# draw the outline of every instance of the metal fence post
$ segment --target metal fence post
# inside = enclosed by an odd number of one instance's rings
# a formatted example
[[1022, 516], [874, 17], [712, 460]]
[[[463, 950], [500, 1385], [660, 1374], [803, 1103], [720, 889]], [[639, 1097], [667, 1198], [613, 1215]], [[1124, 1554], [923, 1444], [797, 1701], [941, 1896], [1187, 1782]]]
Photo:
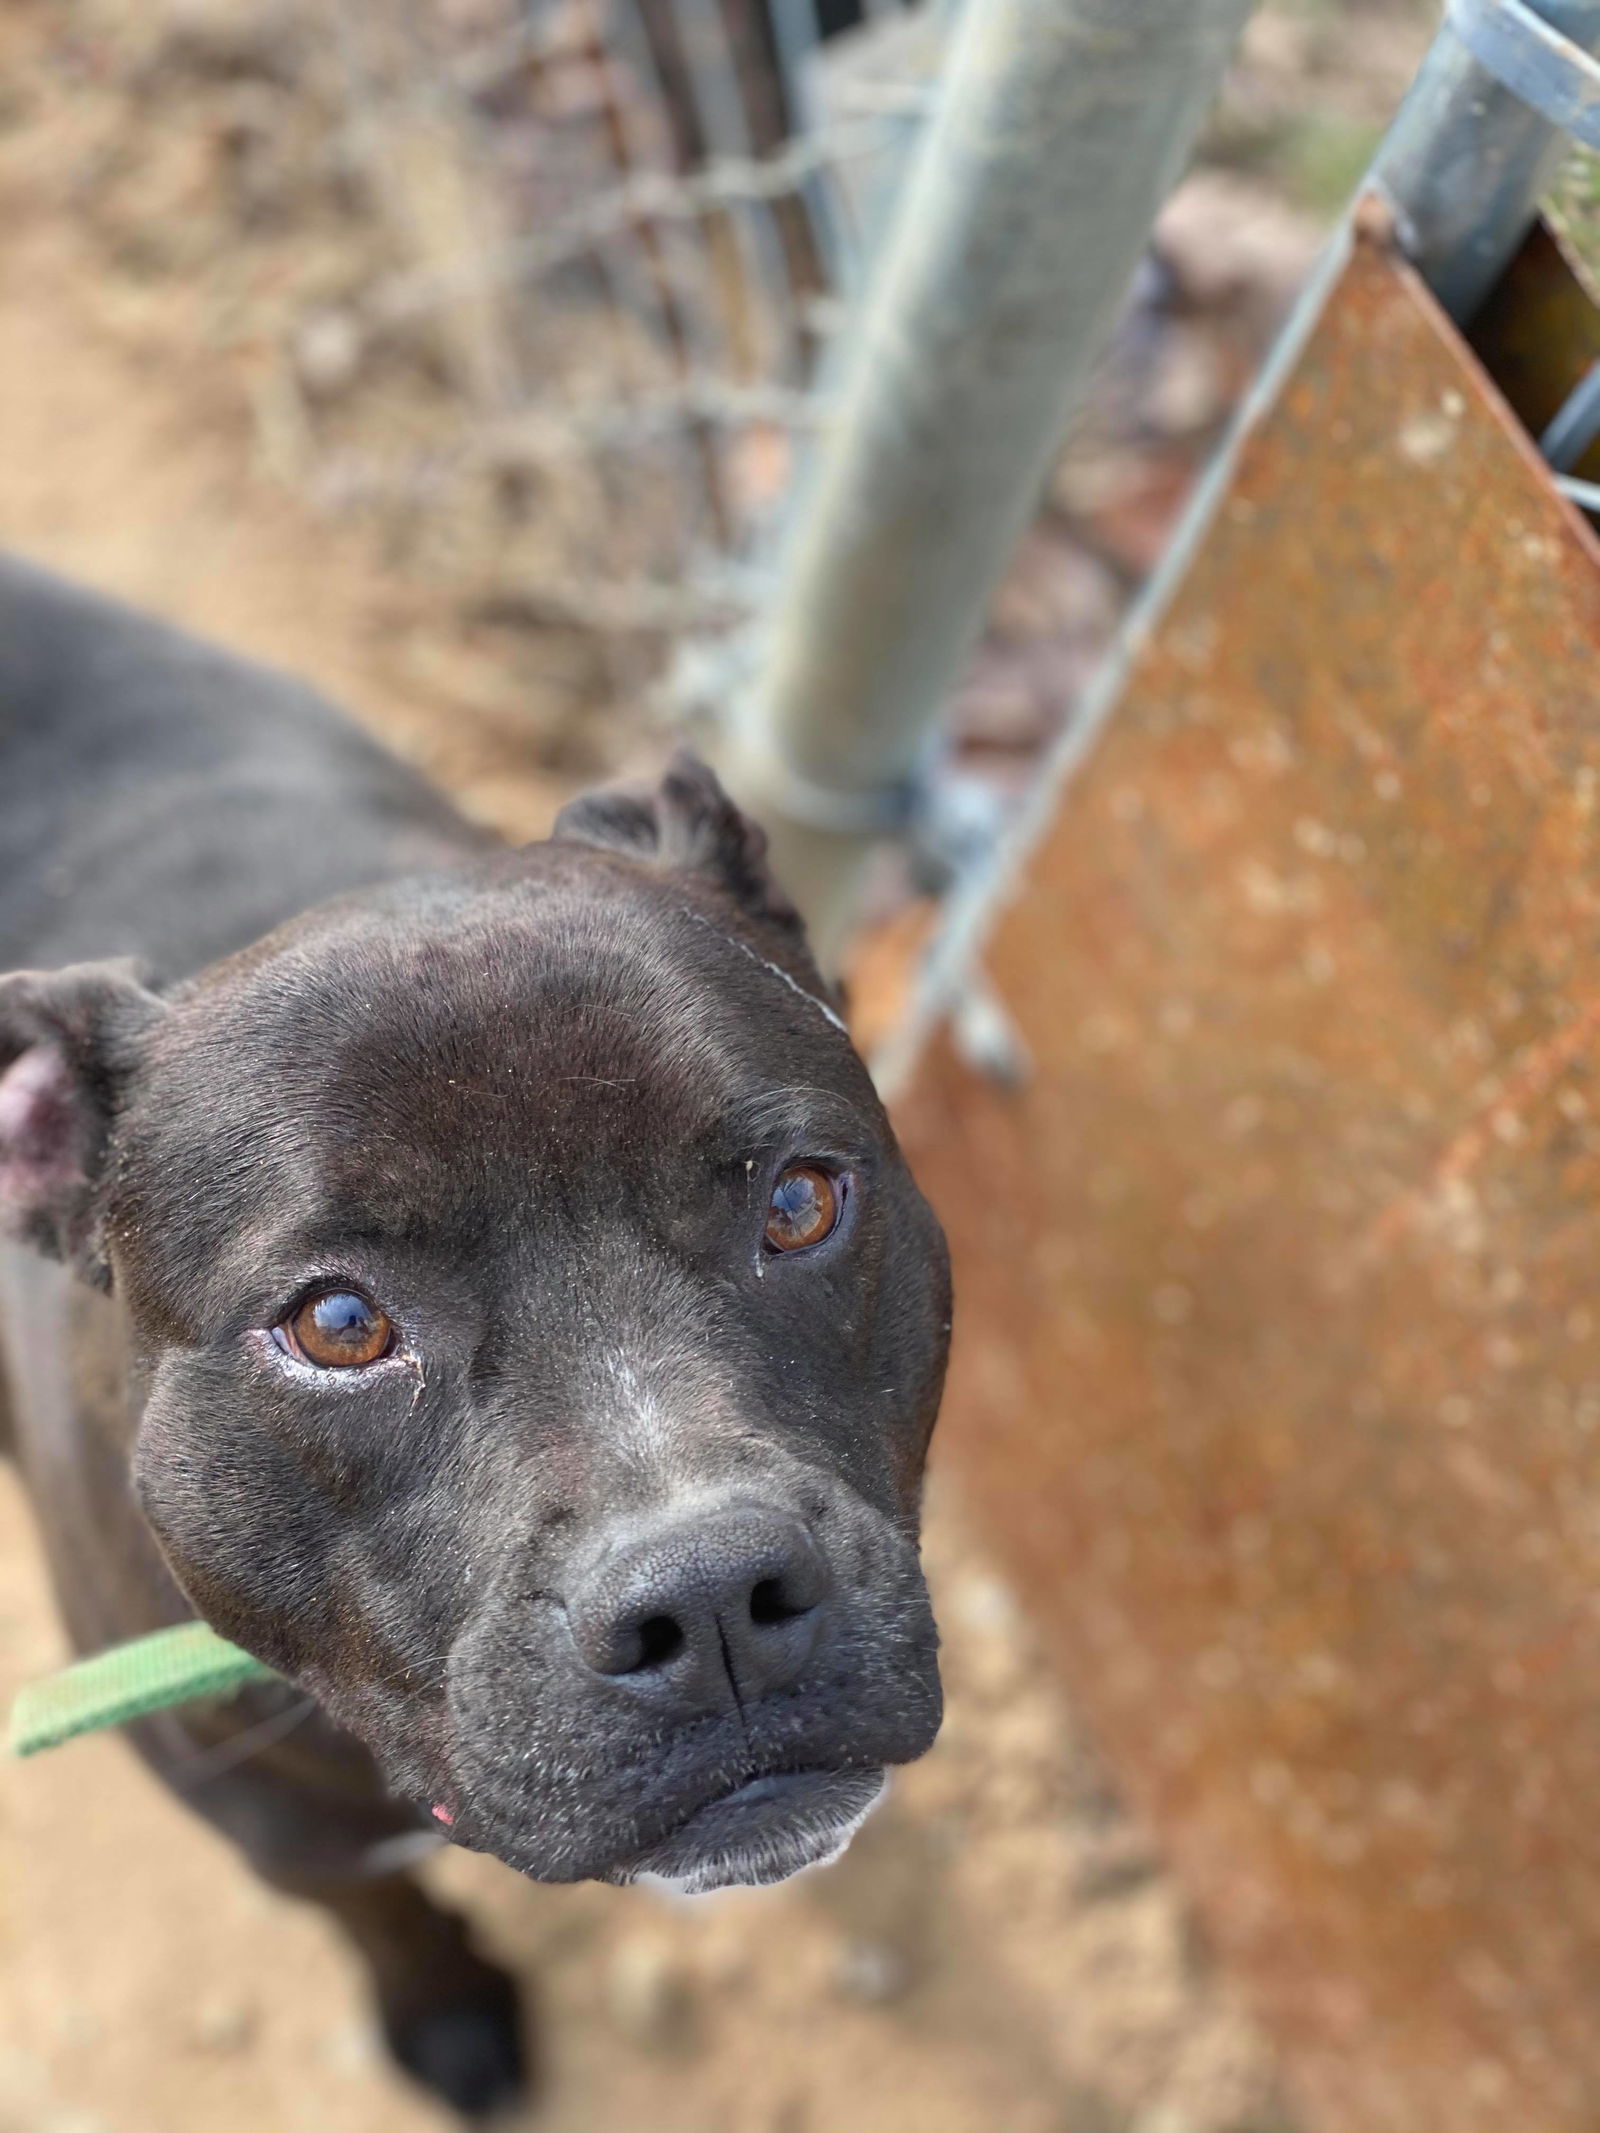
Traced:
[[904, 819], [907, 790], [1106, 333], [1164, 195], [1182, 170], [1250, 7], [1250, 0], [967, 0], [956, 27], [939, 103], [915, 158], [830, 401], [830, 421], [804, 477], [754, 647], [754, 673], [727, 739], [723, 763], [734, 790], [768, 825], [777, 871], [808, 916], [822, 960], [837, 961], [872, 848]]
[[[1541, 108], [1554, 72], [1552, 48], [1539, 36], [1542, 23], [1585, 52], [1600, 46], [1600, 0], [1454, 0], [1374, 163], [1371, 176], [1397, 207], [1401, 244], [1448, 311], [1460, 322], [1469, 322], [1520, 246], [1566, 145], [1564, 128]], [[1594, 85], [1579, 85], [1561, 117], [1567, 126], [1595, 96]], [[1479, 53], [1497, 61], [1493, 73]]]

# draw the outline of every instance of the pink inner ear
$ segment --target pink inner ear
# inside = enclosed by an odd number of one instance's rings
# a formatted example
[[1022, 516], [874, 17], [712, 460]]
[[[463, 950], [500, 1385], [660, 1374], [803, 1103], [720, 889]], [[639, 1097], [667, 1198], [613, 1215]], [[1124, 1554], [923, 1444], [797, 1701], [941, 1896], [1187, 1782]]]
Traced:
[[56, 1048], [42, 1044], [23, 1053], [0, 1077], [0, 1201], [27, 1208], [37, 1207], [84, 1184], [82, 1130], [78, 1093], [69, 1063]]

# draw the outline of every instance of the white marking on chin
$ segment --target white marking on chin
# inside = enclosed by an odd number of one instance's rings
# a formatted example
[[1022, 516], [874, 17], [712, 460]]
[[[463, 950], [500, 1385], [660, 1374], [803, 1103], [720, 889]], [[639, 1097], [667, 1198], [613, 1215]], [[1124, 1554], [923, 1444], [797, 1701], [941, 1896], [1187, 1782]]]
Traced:
[[727, 1854], [715, 1854], [698, 1867], [682, 1875], [668, 1875], [646, 1870], [631, 1877], [633, 1885], [644, 1887], [672, 1902], [701, 1899], [743, 1887], [770, 1887], [831, 1866], [841, 1858], [867, 1820], [882, 1803], [888, 1791], [888, 1776], [884, 1773], [872, 1798], [841, 1821], [829, 1816], [827, 1830], [808, 1823], [780, 1837], [765, 1837], [751, 1844], [741, 1859]]

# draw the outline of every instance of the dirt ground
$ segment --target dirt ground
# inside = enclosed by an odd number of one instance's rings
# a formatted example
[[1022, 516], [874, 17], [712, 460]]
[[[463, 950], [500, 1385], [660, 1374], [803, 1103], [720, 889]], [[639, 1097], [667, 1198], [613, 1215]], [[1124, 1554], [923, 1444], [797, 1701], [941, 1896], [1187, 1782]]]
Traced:
[[[557, 2133], [1033, 2133], [1285, 2133], [1272, 2062], [1144, 1837], [1126, 1814], [949, 1486], [934, 1482], [927, 1555], [947, 1648], [948, 1724], [841, 1865], [785, 1889], [672, 1905], [641, 1892], [538, 1890], [486, 1861], [447, 1855], [435, 1875], [535, 1987], [549, 2080], [538, 2124]], [[458, 604], [365, 522], [320, 514], [275, 458], [274, 343], [253, 325], [306, 270], [307, 233], [270, 215], [236, 246], [204, 222], [249, 111], [210, 124], [211, 151], [150, 91], [142, 108], [154, 141], [128, 149], [129, 98], [100, 7], [11, 3], [0, 20], [0, 541], [317, 681], [510, 835], [538, 835], [573, 778], [572, 750], [536, 741], [509, 713], [507, 678], [461, 629]], [[378, 2133], [437, 2122], [379, 2063], [351, 1970], [320, 1921], [269, 1898], [109, 1740], [0, 1772], [0, 2133]], [[63, 1655], [22, 1505], [0, 1486], [0, 1696]], [[575, 701], [571, 645], [553, 637], [537, 655]], [[382, 244], [370, 221], [351, 214], [348, 242]], [[188, 31], [206, 11], [150, 8]]]

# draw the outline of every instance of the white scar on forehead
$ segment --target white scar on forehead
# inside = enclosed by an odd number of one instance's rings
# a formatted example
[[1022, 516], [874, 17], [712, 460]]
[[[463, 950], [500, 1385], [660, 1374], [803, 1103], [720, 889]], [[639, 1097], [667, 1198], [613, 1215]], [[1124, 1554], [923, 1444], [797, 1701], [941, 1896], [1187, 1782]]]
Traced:
[[842, 1035], [849, 1036], [846, 1024], [825, 1002], [805, 989], [786, 971], [760, 954], [740, 939], [723, 931], [702, 915], [686, 907], [678, 907], [683, 915], [744, 955], [750, 960], [776, 978], [798, 997], [813, 1007]]

